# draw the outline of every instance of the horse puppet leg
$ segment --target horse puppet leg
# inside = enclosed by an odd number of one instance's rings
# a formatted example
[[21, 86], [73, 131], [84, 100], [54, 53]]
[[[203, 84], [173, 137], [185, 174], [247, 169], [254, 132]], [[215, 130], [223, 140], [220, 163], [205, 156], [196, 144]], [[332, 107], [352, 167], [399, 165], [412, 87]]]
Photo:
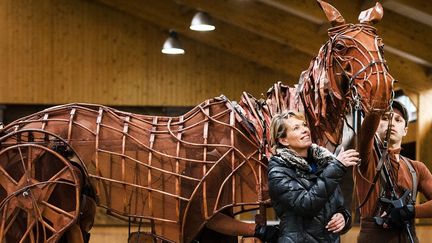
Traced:
[[64, 237], [65, 239], [66, 237], [67, 243], [84, 243], [84, 240], [81, 231], [80, 227], [76, 224], [75, 224], [71, 226], [65, 234]]
[[[66, 231], [77, 222], [80, 204], [80, 179], [70, 162], [54, 150], [35, 142], [39, 135], [34, 132], [27, 131], [11, 136], [10, 142], [7, 137], [0, 150], [0, 169], [2, 173], [0, 186], [2, 189], [0, 209], [0, 242], [57, 242]], [[20, 135], [21, 140], [13, 139]], [[25, 142], [28, 137], [33, 139]]]
[[64, 234], [65, 235], [61, 238], [66, 240], [69, 243], [88, 243], [90, 240], [90, 234], [89, 232], [93, 226], [95, 214], [96, 214], [96, 204], [94, 200], [90, 197], [82, 193], [81, 197], [81, 201], [79, 217], [77, 223], [72, 225]]

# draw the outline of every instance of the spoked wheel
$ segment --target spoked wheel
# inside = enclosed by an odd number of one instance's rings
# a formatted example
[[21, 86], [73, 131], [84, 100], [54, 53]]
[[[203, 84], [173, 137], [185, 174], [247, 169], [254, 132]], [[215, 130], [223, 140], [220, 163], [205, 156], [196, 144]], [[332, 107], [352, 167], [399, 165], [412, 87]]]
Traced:
[[71, 164], [59, 154], [47, 147], [34, 143], [20, 143], [5, 147], [0, 151], [0, 241], [8, 243], [15, 242], [31, 243], [40, 242], [57, 242], [68, 227], [75, 223], [78, 217], [79, 211], [80, 180]]

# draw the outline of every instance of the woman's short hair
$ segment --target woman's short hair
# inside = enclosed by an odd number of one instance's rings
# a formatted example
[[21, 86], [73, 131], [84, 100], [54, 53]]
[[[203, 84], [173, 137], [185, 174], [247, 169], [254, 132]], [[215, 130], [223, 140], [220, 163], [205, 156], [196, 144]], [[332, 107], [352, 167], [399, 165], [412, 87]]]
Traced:
[[282, 145], [277, 141], [281, 138], [285, 138], [287, 133], [287, 127], [285, 124], [286, 120], [290, 118], [295, 118], [299, 120], [306, 121], [304, 114], [296, 111], [290, 110], [289, 111], [285, 111], [277, 114], [272, 118], [270, 126], [270, 144], [272, 153], [274, 154], [276, 153], [276, 149]]

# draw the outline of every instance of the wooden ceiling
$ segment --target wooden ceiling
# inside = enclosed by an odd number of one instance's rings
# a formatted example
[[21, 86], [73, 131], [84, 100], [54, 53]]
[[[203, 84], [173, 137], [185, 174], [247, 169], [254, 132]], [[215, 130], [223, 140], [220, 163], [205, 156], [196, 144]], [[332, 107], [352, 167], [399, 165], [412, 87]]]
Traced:
[[[327, 30], [330, 26], [315, 0], [126, 0], [93, 0], [142, 19], [166, 29], [175, 29], [179, 34], [238, 56], [267, 67], [284, 72], [294, 77], [298, 77], [301, 72], [307, 68], [312, 57], [316, 55], [320, 47], [327, 39]], [[414, 91], [432, 88], [432, 5], [429, 1], [421, 0], [380, 0], [384, 8], [384, 18], [376, 26], [385, 44], [385, 56], [392, 74], [399, 82], [400, 87]], [[349, 23], [358, 23], [357, 19], [360, 12], [373, 6], [376, 1], [364, 0], [329, 0], [328, 2], [337, 8]], [[202, 33], [189, 30], [190, 21], [198, 9], [208, 12], [214, 19], [216, 26], [216, 32]]]

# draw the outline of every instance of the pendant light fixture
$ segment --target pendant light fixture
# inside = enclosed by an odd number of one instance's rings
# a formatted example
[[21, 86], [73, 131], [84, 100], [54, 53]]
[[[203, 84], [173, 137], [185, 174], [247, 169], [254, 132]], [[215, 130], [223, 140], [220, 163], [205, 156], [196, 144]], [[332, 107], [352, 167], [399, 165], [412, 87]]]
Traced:
[[195, 14], [191, 22], [190, 29], [196, 31], [211, 31], [215, 30], [215, 26], [211, 17], [208, 13], [200, 11]]
[[179, 41], [177, 32], [171, 30], [169, 33], [169, 36], [164, 43], [161, 52], [165, 54], [175, 55], [178, 54], [183, 54], [185, 53], [184, 49], [183, 49], [180, 41]]

